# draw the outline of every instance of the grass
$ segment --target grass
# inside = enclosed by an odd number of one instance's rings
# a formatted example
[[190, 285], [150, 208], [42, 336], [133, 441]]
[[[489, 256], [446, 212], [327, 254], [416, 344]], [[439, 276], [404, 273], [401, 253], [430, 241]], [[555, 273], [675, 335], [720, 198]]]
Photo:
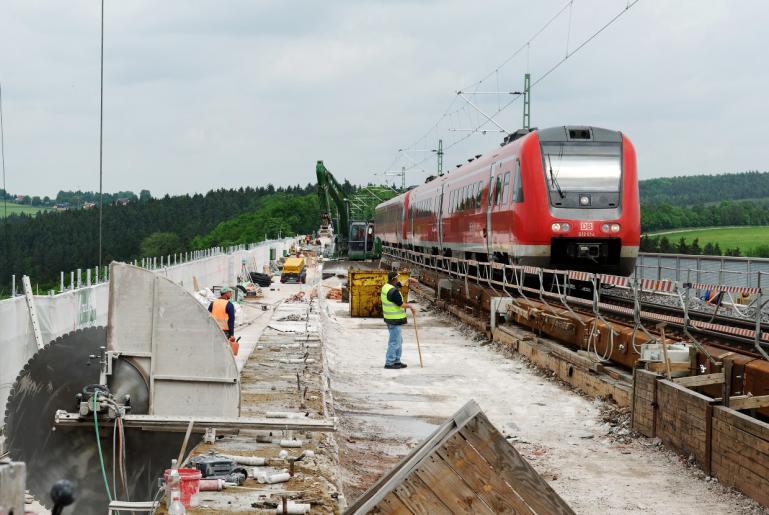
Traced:
[[702, 248], [706, 243], [718, 244], [723, 251], [729, 248], [739, 247], [743, 255], [747, 256], [754, 255], [751, 251], [757, 247], [767, 245], [769, 241], [769, 226], [746, 226], [744, 227], [720, 227], [662, 231], [650, 234], [652, 236], [666, 236], [673, 243], [677, 243], [682, 236], [689, 244], [697, 237], [699, 244]]
[[[45, 211], [49, 210], [51, 208], [36, 206], [24, 205], [9, 201], [7, 204], [7, 212], [8, 216], [15, 214], [37, 214], [38, 212]], [[4, 205], [2, 201], [0, 201], [0, 218], [3, 218], [5, 215], [5, 210]]]

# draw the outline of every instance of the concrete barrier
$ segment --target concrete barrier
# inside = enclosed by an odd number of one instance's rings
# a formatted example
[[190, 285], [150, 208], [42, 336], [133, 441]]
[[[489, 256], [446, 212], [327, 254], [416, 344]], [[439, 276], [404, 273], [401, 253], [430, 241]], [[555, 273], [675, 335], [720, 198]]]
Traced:
[[[196, 278], [201, 288], [215, 285], [234, 284], [244, 261], [249, 269], [261, 271], [264, 265], [269, 264], [270, 248], [276, 249], [275, 255], [280, 256], [295, 243], [294, 237], [255, 244], [227, 253], [220, 253], [179, 264], [155, 269], [155, 273], [161, 274], [179, 284], [188, 292], [193, 292], [193, 278]], [[47, 343], [62, 335], [81, 328], [107, 324], [108, 283], [101, 283], [96, 285], [70, 290], [54, 295], [34, 296], [43, 342]], [[11, 388], [20, 370], [38, 349], [25, 296], [18, 296], [0, 302], [0, 428], [4, 423], [5, 404]]]

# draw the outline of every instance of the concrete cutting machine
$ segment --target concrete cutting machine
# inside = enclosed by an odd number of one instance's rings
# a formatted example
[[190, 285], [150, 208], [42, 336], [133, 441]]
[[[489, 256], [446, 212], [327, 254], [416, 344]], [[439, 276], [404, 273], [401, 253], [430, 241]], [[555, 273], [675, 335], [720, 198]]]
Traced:
[[60, 337], [46, 345], [31, 358], [20, 373], [9, 395], [5, 416], [6, 447], [12, 459], [26, 463], [28, 490], [45, 504], [52, 486], [61, 479], [73, 481], [77, 493], [71, 513], [92, 513], [104, 511], [112, 499], [150, 501], [157, 492], [157, 479], [179, 453], [186, 435], [190, 450], [208, 428], [229, 431], [248, 429], [280, 431], [300, 430], [333, 431], [333, 423], [325, 420], [249, 418], [240, 417], [240, 378], [226, 338], [203, 306], [177, 284], [155, 273], [119, 262], [110, 265], [108, 326], [83, 328]]

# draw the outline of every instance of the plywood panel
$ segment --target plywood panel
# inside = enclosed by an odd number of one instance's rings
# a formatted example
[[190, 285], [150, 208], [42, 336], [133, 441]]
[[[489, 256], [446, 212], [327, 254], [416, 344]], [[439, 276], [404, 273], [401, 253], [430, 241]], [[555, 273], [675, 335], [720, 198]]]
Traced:
[[479, 414], [461, 429], [460, 433], [494, 469], [500, 477], [509, 483], [532, 510], [537, 513], [560, 514], [574, 514], [572, 510], [558, 495], [500, 434], [491, 424], [483, 414]]
[[412, 513], [416, 515], [450, 514], [451, 510], [433, 492], [420, 478], [415, 475], [411, 475], [395, 488], [393, 492], [400, 502]]
[[439, 455], [478, 495], [495, 513], [528, 514], [534, 513], [513, 489], [513, 488], [499, 477], [488, 462], [463, 438], [459, 435], [455, 434], [447, 440], [441, 448], [437, 451]]
[[494, 513], [462, 479], [439, 456], [431, 455], [426, 458], [415, 471], [416, 475], [427, 484], [431, 491], [440, 499], [444, 500], [452, 513], [459, 514], [463, 513], [468, 514], [490, 515]]

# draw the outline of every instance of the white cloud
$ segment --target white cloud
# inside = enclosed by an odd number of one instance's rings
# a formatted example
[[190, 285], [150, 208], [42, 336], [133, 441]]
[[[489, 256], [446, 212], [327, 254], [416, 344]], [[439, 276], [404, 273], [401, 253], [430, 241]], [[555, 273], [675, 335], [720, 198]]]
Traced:
[[[503, 0], [467, 1], [216, 1], [107, 2], [105, 50], [105, 189], [150, 189], [155, 193], [201, 191], [224, 186], [312, 182], [315, 161], [322, 158], [337, 175], [362, 184], [376, 179], [371, 173], [399, 165], [397, 150], [427, 132], [453, 98], [453, 92], [492, 70], [565, 3], [560, 0], [533, 2]], [[532, 110], [534, 126], [588, 123], [624, 130], [637, 146], [642, 177], [768, 168], [769, 148], [764, 142], [769, 117], [764, 96], [768, 75], [763, 51], [768, 42], [764, 27], [769, 5], [758, 0], [735, 3], [642, 1], [534, 89]], [[6, 1], [0, 19], [0, 80], [3, 84], [9, 190], [50, 195], [60, 189], [95, 189], [98, 185], [98, 2]], [[569, 46], [571, 50], [626, 4], [626, 0], [576, 0], [573, 5]], [[534, 80], [565, 54], [568, 17], [563, 15], [532, 44], [527, 60]], [[441, 136], [447, 145], [462, 135], [447, 128], [466, 128], [481, 119], [467, 107], [447, 119], [418, 146], [431, 149]], [[474, 136], [447, 152], [446, 167], [497, 146], [500, 135]], [[525, 51], [499, 72], [499, 90], [520, 89], [527, 62]], [[520, 125], [520, 102], [498, 117], [506, 128]], [[483, 108], [492, 112], [498, 106], [495, 96], [477, 97]], [[430, 153], [414, 153], [428, 172], [435, 168]], [[497, 90], [496, 74], [480, 89]], [[420, 182], [423, 174], [414, 171], [409, 182]]]

